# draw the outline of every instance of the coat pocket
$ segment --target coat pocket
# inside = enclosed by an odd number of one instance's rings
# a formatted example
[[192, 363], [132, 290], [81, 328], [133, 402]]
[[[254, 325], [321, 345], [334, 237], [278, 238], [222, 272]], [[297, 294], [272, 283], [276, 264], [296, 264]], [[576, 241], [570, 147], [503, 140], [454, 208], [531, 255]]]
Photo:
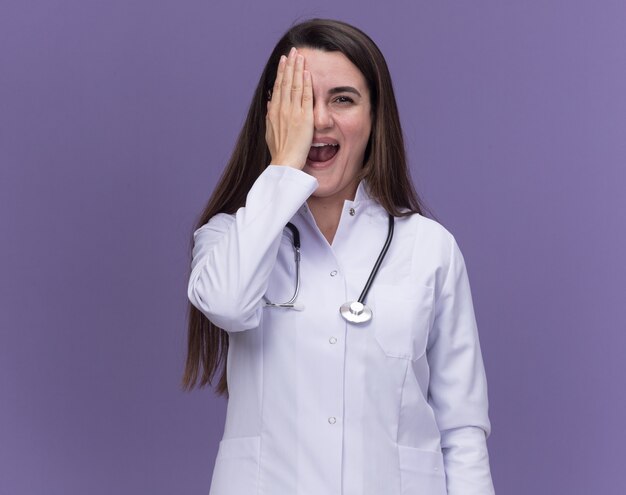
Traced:
[[220, 442], [216, 458], [209, 495], [252, 495], [257, 493], [259, 470], [260, 436], [245, 437], [224, 439]]
[[422, 356], [426, 349], [434, 302], [434, 289], [427, 286], [411, 284], [394, 285], [390, 284], [375, 285], [373, 286], [374, 299], [372, 303], [374, 335], [379, 345], [387, 356], [415, 360]]
[[443, 456], [441, 452], [423, 450], [411, 447], [398, 445], [399, 453], [401, 480], [401, 495], [418, 495], [422, 494], [435, 495], [447, 495], [445, 472], [444, 467]]

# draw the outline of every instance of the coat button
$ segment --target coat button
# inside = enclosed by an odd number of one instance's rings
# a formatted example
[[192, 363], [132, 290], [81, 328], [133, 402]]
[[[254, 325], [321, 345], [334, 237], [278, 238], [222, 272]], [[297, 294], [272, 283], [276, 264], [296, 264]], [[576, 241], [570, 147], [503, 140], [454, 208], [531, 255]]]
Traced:
[[337, 338], [333, 337], [330, 337], [329, 340], [330, 344], [335, 344], [337, 342]]
[[334, 270], [330, 272], [330, 276], [332, 277], [336, 276], [338, 272], [335, 270]]
[[336, 422], [336, 418], [334, 417], [330, 417], [329, 416], [328, 421], [331, 424], [335, 424]]
[[349, 210], [349, 214], [352, 216], [355, 216], [356, 212], [354, 208], [350, 208]]

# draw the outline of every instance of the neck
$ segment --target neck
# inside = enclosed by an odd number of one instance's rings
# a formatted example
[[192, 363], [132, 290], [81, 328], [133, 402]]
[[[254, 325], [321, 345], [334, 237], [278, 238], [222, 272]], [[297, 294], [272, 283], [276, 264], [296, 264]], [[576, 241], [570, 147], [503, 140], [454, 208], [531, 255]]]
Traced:
[[353, 200], [356, 193], [357, 186], [351, 189], [349, 194], [341, 195], [336, 195], [328, 197], [318, 197], [312, 196], [307, 200], [307, 204], [312, 214], [319, 229], [329, 243], [332, 244], [335, 235], [339, 224], [345, 200]]

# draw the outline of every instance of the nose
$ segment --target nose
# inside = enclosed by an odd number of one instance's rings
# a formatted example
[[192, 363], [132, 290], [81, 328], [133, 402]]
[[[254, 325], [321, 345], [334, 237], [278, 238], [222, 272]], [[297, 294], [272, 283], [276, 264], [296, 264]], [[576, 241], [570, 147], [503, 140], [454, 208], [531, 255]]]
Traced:
[[321, 130], [331, 128], [333, 125], [333, 121], [332, 116], [329, 110], [323, 101], [315, 102], [313, 113], [314, 111], [314, 126], [316, 130]]

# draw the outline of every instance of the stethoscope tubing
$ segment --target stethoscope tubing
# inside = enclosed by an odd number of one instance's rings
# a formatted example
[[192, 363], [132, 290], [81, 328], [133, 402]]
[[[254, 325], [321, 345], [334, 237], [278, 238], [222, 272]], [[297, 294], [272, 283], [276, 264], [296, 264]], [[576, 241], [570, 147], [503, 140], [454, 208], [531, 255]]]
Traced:
[[[369, 291], [387, 253], [393, 238], [395, 221], [393, 215], [388, 214], [388, 231], [386, 239], [382, 249], [372, 269], [364, 287], [357, 301], [349, 301], [343, 304], [340, 308], [340, 314], [347, 322], [358, 324], [369, 321], [372, 317], [372, 311], [365, 303]], [[291, 232], [293, 245], [296, 269], [295, 277], [296, 279], [296, 287], [292, 298], [288, 301], [281, 303], [273, 303], [264, 297], [266, 306], [276, 308], [282, 308], [300, 310], [304, 309], [301, 305], [297, 305], [296, 302], [299, 292], [301, 283], [300, 272], [300, 262], [301, 258], [300, 249], [300, 235], [296, 226], [289, 222], [286, 226]]]
[[386, 240], [364, 287], [358, 299], [358, 303], [364, 304], [366, 297], [385, 257], [390, 246], [393, 237], [395, 224], [393, 215], [389, 214], [388, 217], [388, 232]]
[[277, 308], [295, 309], [299, 309], [295, 303], [298, 297], [301, 283], [300, 270], [301, 253], [300, 252], [301, 244], [299, 231], [295, 225], [289, 222], [285, 225], [290, 231], [292, 235], [292, 241], [294, 253], [296, 272], [295, 274], [296, 284], [295, 290], [292, 298], [285, 302], [281, 303], [271, 303], [265, 296], [265, 306]]

